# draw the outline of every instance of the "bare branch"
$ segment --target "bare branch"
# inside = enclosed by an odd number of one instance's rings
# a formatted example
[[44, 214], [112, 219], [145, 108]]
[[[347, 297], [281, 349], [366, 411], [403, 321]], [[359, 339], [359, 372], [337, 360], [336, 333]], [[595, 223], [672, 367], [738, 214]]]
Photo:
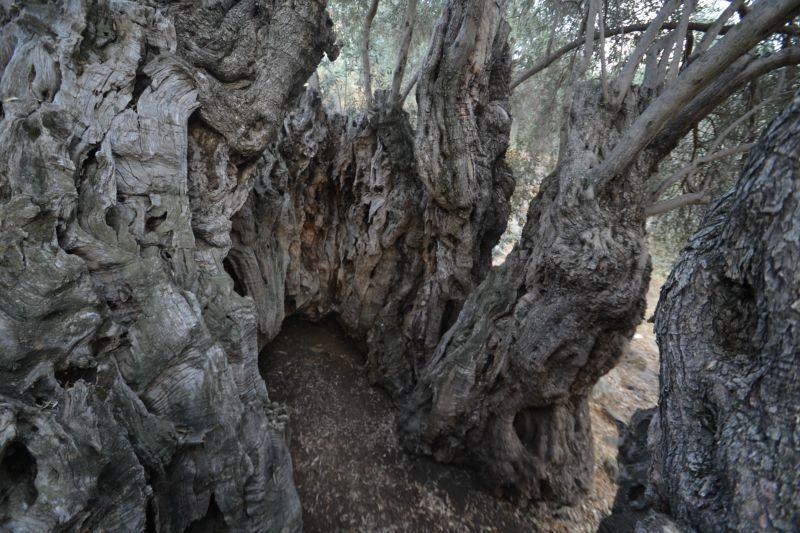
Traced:
[[416, 18], [417, 8], [417, 0], [408, 0], [407, 5], [406, 17], [404, 24], [404, 34], [402, 38], [395, 68], [393, 74], [392, 84], [388, 101], [391, 106], [401, 105], [405, 98], [401, 100], [398, 99], [407, 61], [411, 41]]
[[709, 203], [710, 199], [705, 191], [689, 193], [658, 202], [649, 206], [645, 210], [645, 217], [647, 218], [665, 213], [687, 205], [696, 205]]
[[674, 10], [676, 6], [676, 0], [668, 0], [661, 8], [656, 16], [647, 28], [623, 67], [619, 76], [615, 83], [613, 105], [618, 106], [622, 103], [632, 83], [640, 62], [656, 38], [662, 26], [666, 19]]
[[603, 0], [603, 13], [599, 18], [598, 22], [599, 28], [599, 38], [600, 48], [599, 48], [601, 68], [601, 81], [603, 96], [603, 100], [606, 104], [609, 100], [609, 92], [607, 70], [606, 52], [605, 45], [605, 22], [607, 10], [607, 2]]
[[575, 78], [581, 77], [588, 67], [594, 50], [595, 32], [595, 27], [601, 0], [589, 0], [586, 23], [585, 42], [584, 55], [575, 73]]
[[800, 8], [800, 0], [773, 0], [757, 3], [746, 17], [726, 34], [720, 41], [686, 67], [675, 81], [668, 86], [642, 113], [625, 132], [611, 152], [593, 174], [592, 178], [598, 188], [617, 175], [634, 160], [637, 156], [672, 119], [677, 115], [704, 89], [708, 86], [731, 65], [736, 62], [775, 28], [784, 23]]
[[669, 67], [669, 71], [666, 78], [670, 80], [677, 78], [680, 69], [686, 36], [690, 18], [694, 10], [694, 0], [684, 0], [684, 8], [674, 40], [674, 49], [672, 61]]
[[417, 69], [410, 80], [408, 82], [406, 86], [401, 93], [399, 102], [402, 104], [407, 98], [413, 88], [417, 82], [421, 73], [423, 65], [421, 64]]
[[[586, 40], [582, 35], [571, 42], [561, 47], [521, 73], [510, 85], [511, 91], [519, 85], [537, 74], [568, 53], [582, 46]], [[645, 31], [649, 24], [634, 24], [605, 30], [605, 38]], [[709, 31], [713, 24], [690, 22], [688, 30], [693, 31], [704, 32]], [[800, 35], [800, 28], [792, 26], [785, 26], [775, 30], [774, 33], [790, 35]], [[674, 29], [678, 27], [676, 23], [667, 22], [662, 25], [662, 29]], [[720, 36], [725, 34], [735, 26], [723, 26], [719, 31]], [[599, 39], [600, 35], [599, 30], [594, 37]], [[699, 55], [696, 51], [694, 55]]]
[[699, 55], [706, 51], [723, 29], [725, 22], [741, 7], [745, 0], [732, 0], [727, 7], [705, 33], [695, 51], [695, 55]]
[[657, 199], [672, 186], [689, 178], [694, 171], [700, 166], [732, 155], [749, 151], [756, 143], [746, 143], [734, 147], [718, 151], [696, 159], [669, 177], [662, 181], [653, 195], [653, 199]]
[[585, 35], [586, 41], [583, 55], [579, 63], [572, 68], [570, 80], [565, 90], [562, 108], [563, 115], [566, 116], [572, 104], [574, 92], [579, 81], [588, 68], [593, 53], [595, 32], [594, 31], [595, 22], [599, 9], [599, 2], [602, 0], [589, 0], [586, 16], [584, 23], [586, 28]]
[[379, 0], [371, 0], [371, 4], [363, 25], [362, 32], [362, 47], [361, 51], [362, 59], [362, 83], [364, 91], [365, 102], [368, 109], [372, 107], [371, 71], [370, 66], [369, 49], [370, 33], [371, 25], [377, 11]]
[[766, 56], [755, 58], [745, 56], [740, 58], [728, 67], [725, 72], [715, 78], [713, 82], [706, 87], [667, 122], [663, 129], [652, 142], [651, 147], [658, 151], [666, 153], [695, 125], [746, 83], [776, 69], [788, 66], [800, 64], [800, 47], [786, 48]]

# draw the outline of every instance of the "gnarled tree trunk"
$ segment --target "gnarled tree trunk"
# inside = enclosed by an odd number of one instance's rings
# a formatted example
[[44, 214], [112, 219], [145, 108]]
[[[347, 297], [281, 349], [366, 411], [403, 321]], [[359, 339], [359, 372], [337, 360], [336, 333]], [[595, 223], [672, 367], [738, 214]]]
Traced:
[[765, 530], [794, 531], [800, 526], [797, 513], [800, 496], [800, 437], [798, 419], [800, 396], [800, 214], [800, 94], [787, 110], [773, 121], [751, 153], [735, 188], [713, 205], [664, 286], [656, 316], [656, 331], [661, 352], [661, 373], [659, 403], [649, 436], [652, 459], [650, 492], [656, 507], [667, 511], [678, 520], [700, 530]]
[[422, 283], [406, 307], [391, 311], [399, 317], [394, 320], [379, 320], [377, 330], [372, 332], [369, 359], [373, 375], [392, 390], [402, 394], [409, 391], [444, 333], [453, 323], [468, 295], [485, 277], [491, 265], [491, 251], [505, 229], [514, 180], [504, 158], [509, 138], [511, 119], [508, 109], [510, 62], [508, 39], [509, 27], [503, 18], [506, 2], [454, 1], [447, 4], [434, 32], [417, 86], [418, 122], [415, 134], [415, 152], [418, 176], [427, 194], [424, 207], [424, 236], [421, 251], [424, 268]]
[[[400, 433], [406, 447], [448, 462], [463, 462], [476, 467], [487, 484], [518, 497], [572, 502], [588, 489], [592, 466], [591, 436], [586, 398], [591, 386], [616, 363], [643, 314], [651, 263], [644, 242], [645, 209], [651, 201], [647, 183], [658, 163], [678, 141], [683, 127], [681, 112], [686, 106], [692, 110], [689, 120], [696, 122], [719, 101], [708, 93], [722, 77], [723, 94], [739, 83], [743, 55], [794, 15], [800, 4], [797, 0], [778, 0], [757, 5], [720, 40], [689, 62], [671, 61], [669, 70], [646, 68], [641, 86], [631, 85], [648, 48], [666, 67], [668, 54], [654, 37], [675, 3], [668, 3], [636, 47], [615, 83], [614, 94], [606, 99], [600, 83], [586, 84], [576, 90], [564, 126], [557, 167], [531, 205], [521, 239], [502, 267], [492, 270], [466, 301], [454, 325], [442, 337], [422, 371], [400, 419]], [[589, 63], [596, 2], [589, 3], [587, 49], [573, 79], [577, 80]], [[442, 204], [458, 205], [465, 190], [457, 187], [433, 195]], [[691, 13], [693, 4], [685, 2], [683, 20]], [[426, 161], [420, 160], [420, 171], [424, 179]], [[469, 177], [468, 166], [459, 175]], [[447, 160], [459, 164], [458, 156]]]
[[651, 263], [644, 244], [642, 175], [649, 175], [657, 158], [646, 152], [614, 186], [597, 193], [582, 187], [587, 173], [613, 145], [624, 128], [637, 114], [638, 91], [632, 91], [619, 115], [605, 110], [597, 84], [588, 84], [577, 90], [562, 141], [560, 162], [555, 172], [544, 180], [540, 193], [532, 202], [520, 241], [501, 267], [494, 268], [467, 301], [454, 326], [444, 335], [430, 363], [426, 366], [400, 420], [400, 432], [407, 447], [448, 462], [465, 462], [477, 467], [486, 483], [512, 496], [571, 502], [588, 489], [592, 466], [592, 443], [586, 396], [598, 377], [613, 367], [644, 312]]
[[323, 1], [307, 0], [284, 2], [91, 2], [17, 3], [2, 14], [0, 95], [3, 103], [0, 179], [0, 476], [4, 497], [0, 505], [0, 525], [19, 531], [45, 531], [57, 529], [182, 531], [197, 520], [217, 521], [216, 527], [240, 530], [294, 530], [300, 528], [300, 512], [279, 416], [270, 410], [266, 391], [257, 371], [256, 312], [252, 302], [237, 295], [222, 265], [229, 243], [230, 217], [245, 200], [253, 181], [253, 161], [274, 138], [286, 109], [333, 40]]
[[314, 318], [334, 314], [350, 334], [366, 343], [370, 376], [398, 397], [409, 390], [444, 331], [452, 324], [469, 292], [485, 277], [491, 263], [491, 251], [505, 227], [514, 180], [504, 160], [511, 123], [507, 105], [510, 62], [503, 2], [453, 0], [447, 4], [434, 34], [418, 87], [419, 119], [414, 132], [405, 113], [393, 106], [386, 91], [377, 91], [376, 104], [361, 117], [348, 119], [326, 113], [313, 92], [307, 93], [286, 124], [277, 150], [257, 164], [255, 189], [234, 222], [234, 246], [228, 261], [243, 290], [253, 296], [259, 309], [260, 330], [268, 339], [277, 334], [285, 313], [299, 313]]

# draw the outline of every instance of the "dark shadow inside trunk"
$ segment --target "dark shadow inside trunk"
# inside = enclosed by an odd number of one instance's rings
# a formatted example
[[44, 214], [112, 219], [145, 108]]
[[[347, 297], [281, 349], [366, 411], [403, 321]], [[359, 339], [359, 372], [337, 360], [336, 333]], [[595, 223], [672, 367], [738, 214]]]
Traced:
[[34, 457], [23, 443], [16, 441], [8, 445], [0, 458], [0, 523], [9, 517], [8, 512], [12, 509], [22, 506], [26, 508], [34, 504], [38, 496], [38, 492], [35, 486], [35, 481], [37, 473], [37, 465]]

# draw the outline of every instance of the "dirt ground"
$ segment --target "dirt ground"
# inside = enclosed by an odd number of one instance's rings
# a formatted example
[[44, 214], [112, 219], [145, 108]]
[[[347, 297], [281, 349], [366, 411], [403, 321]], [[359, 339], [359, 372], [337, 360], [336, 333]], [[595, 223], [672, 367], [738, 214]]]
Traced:
[[[391, 402], [381, 390], [370, 386], [362, 373], [363, 357], [332, 320], [316, 324], [288, 319], [278, 337], [261, 351], [260, 366], [272, 400], [287, 404], [290, 413], [289, 444], [294, 462], [295, 480], [303, 507], [305, 532], [354, 531], [595, 531], [599, 520], [608, 513], [614, 497], [618, 422], [627, 422], [636, 409], [656, 404], [658, 361], [650, 323], [643, 324], [621, 364], [597, 383], [591, 402], [596, 462], [592, 491], [586, 499], [575, 507], [554, 507], [542, 504], [522, 508], [493, 497], [466, 471], [403, 453], [394, 434], [395, 414]], [[647, 297], [652, 307], [657, 299], [657, 282]]]

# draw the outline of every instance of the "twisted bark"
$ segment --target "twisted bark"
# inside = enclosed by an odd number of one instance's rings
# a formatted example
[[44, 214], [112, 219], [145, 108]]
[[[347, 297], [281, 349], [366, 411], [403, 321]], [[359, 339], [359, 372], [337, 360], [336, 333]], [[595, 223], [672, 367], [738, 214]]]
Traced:
[[586, 396], [597, 378], [614, 366], [643, 314], [651, 264], [644, 245], [643, 208], [644, 192], [641, 176], [650, 174], [657, 158], [645, 152], [618, 186], [597, 196], [587, 195], [580, 185], [585, 176], [637, 115], [638, 89], [631, 91], [620, 116], [601, 105], [602, 94], [595, 83], [578, 88], [566, 128], [561, 160], [555, 172], [544, 180], [541, 191], [531, 204], [520, 242], [500, 267], [494, 268], [467, 300], [454, 326], [444, 335], [406, 405], [399, 426], [406, 447], [444, 461], [466, 463], [478, 468], [482, 480], [499, 492], [523, 499], [546, 499], [571, 502], [588, 489], [592, 466], [592, 443]]
[[253, 181], [252, 162], [274, 138], [285, 111], [326, 49], [334, 53], [333, 38], [322, 1], [207, 3], [69, 2], [15, 4], [3, 12], [0, 94], [2, 103], [0, 190], [0, 468], [3, 472], [0, 524], [17, 531], [81, 530], [184, 530], [197, 520], [219, 518], [218, 528], [240, 530], [295, 530], [300, 528], [300, 511], [282, 433], [283, 419], [270, 405], [257, 369], [256, 314], [252, 301], [238, 297], [222, 265], [229, 245], [230, 217], [246, 198]]
[[658, 411], [650, 429], [652, 462], [651, 489], [656, 506], [669, 511], [676, 519], [700, 530], [765, 530], [788, 531], [797, 529], [797, 504], [800, 487], [797, 407], [800, 396], [799, 356], [800, 326], [796, 305], [800, 296], [800, 217], [800, 96], [796, 96], [790, 107], [770, 124], [749, 157], [736, 187], [711, 207], [703, 223], [682, 254], [664, 287], [656, 316], [656, 331], [661, 352], [661, 379]]
[[373, 376], [398, 395], [408, 392], [445, 331], [451, 326], [468, 295], [487, 274], [491, 264], [491, 252], [505, 228], [514, 184], [511, 172], [504, 160], [510, 134], [511, 118], [508, 110], [510, 55], [507, 41], [509, 27], [503, 18], [506, 2], [482, 2], [471, 0], [454, 0], [447, 4], [436, 28], [417, 85], [418, 122], [414, 142], [417, 174], [426, 192], [423, 217], [425, 230], [422, 246], [423, 280], [406, 306], [393, 310], [391, 319], [379, 320], [370, 336], [369, 364]]
[[423, 67], [418, 90], [419, 117], [416, 131], [412, 129], [405, 113], [392, 104], [390, 91], [376, 91], [376, 103], [363, 116], [347, 119], [326, 113], [313, 93], [307, 94], [286, 124], [278, 150], [258, 165], [256, 188], [236, 220], [230, 266], [259, 307], [260, 331], [268, 338], [275, 336], [286, 313], [301, 313], [313, 319], [334, 314], [350, 334], [366, 343], [369, 375], [399, 398], [408, 391], [445, 330], [452, 324], [469, 292], [485, 277], [491, 263], [491, 251], [505, 227], [514, 180], [504, 160], [511, 123], [507, 102], [510, 59], [507, 42], [508, 26], [502, 18], [503, 4], [454, 0], [445, 7]]

